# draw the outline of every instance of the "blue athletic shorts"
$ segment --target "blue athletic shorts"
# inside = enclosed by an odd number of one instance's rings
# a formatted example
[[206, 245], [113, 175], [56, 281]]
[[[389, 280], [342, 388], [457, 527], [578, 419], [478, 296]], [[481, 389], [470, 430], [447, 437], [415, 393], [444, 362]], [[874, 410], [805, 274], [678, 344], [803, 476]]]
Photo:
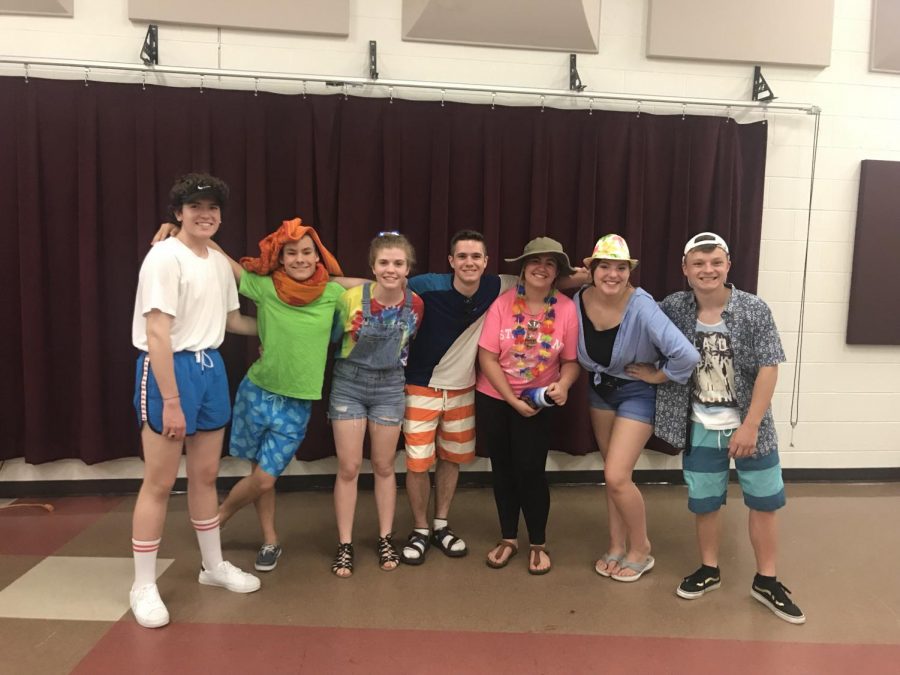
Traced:
[[368, 419], [383, 426], [400, 426], [403, 421], [405, 412], [405, 377], [403, 368], [383, 370], [372, 370], [339, 359], [335, 363], [332, 380], [328, 416], [332, 421], [337, 420]]
[[590, 408], [615, 411], [616, 416], [630, 419], [652, 425], [654, 421], [655, 411], [656, 389], [653, 385], [642, 381], [634, 381], [620, 387], [611, 390], [604, 396], [599, 395], [589, 381], [588, 386], [588, 395]]
[[[194, 352], [184, 351], [173, 354], [174, 369], [180, 404], [186, 420], [186, 435], [192, 435], [198, 431], [214, 431], [227, 426], [231, 416], [230, 393], [224, 363], [218, 351], [213, 349]], [[146, 423], [156, 433], [162, 433], [162, 398], [146, 352], [142, 352], [137, 358], [134, 403], [139, 427]]]
[[311, 414], [312, 401], [278, 395], [257, 386], [245, 376], [238, 388], [235, 400], [229, 450], [231, 456], [246, 459], [258, 464], [262, 470], [276, 477], [280, 476], [292, 459], [305, 437]]
[[[728, 444], [733, 430], [710, 430], [695, 421], [692, 425], [690, 451], [683, 455], [683, 472], [689, 494], [688, 505], [691, 512], [698, 514], [714, 512], [726, 503], [730, 461], [728, 454]], [[784, 506], [786, 501], [777, 447], [770, 454], [735, 459], [736, 470], [743, 494], [744, 502], [748, 508], [759, 511], [774, 511]]]

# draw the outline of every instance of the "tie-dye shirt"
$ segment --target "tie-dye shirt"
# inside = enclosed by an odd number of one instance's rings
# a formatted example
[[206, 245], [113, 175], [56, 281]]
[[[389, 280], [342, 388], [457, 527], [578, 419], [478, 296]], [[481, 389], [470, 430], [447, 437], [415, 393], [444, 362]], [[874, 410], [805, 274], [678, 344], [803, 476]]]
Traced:
[[[362, 300], [363, 284], [345, 291], [337, 301], [335, 313], [335, 319], [332, 335], [332, 342], [340, 341], [340, 346], [334, 358], [347, 358], [357, 343], [359, 330], [363, 320]], [[406, 366], [411, 339], [415, 336], [424, 314], [424, 303], [418, 295], [413, 293], [412, 307], [407, 327], [402, 337], [398, 364]], [[394, 322], [403, 310], [404, 302], [386, 308], [372, 296], [370, 302], [370, 311], [374, 320], [382, 322]], [[370, 283], [370, 295], [374, 294], [375, 283]]]

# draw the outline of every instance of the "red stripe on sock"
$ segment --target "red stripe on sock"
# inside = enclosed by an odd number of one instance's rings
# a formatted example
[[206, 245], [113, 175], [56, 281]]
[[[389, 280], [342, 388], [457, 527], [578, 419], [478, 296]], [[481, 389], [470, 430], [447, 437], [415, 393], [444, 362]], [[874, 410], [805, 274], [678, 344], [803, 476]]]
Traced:
[[195, 530], [200, 531], [207, 531], [212, 530], [219, 527], [219, 521], [217, 518], [214, 522], [208, 523], [206, 522], [202, 523], [198, 523], [192, 520], [192, 524]]
[[159, 544], [151, 545], [133, 545], [133, 552], [146, 553], [158, 551], [159, 547]]

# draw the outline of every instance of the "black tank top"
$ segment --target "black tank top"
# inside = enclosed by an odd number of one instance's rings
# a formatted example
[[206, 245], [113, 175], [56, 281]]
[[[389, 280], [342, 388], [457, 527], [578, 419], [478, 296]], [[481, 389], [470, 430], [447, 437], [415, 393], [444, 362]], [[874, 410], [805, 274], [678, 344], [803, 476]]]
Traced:
[[581, 309], [585, 345], [587, 353], [592, 360], [604, 366], [609, 366], [616, 337], [621, 324], [615, 326], [609, 329], [600, 331], [596, 330], [587, 314], [583, 301], [578, 303]]

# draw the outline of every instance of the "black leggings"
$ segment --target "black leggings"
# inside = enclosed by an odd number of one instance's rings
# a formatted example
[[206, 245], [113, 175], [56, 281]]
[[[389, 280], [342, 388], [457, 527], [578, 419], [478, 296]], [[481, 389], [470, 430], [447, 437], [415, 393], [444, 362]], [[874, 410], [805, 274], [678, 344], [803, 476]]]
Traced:
[[547, 539], [545, 533], [550, 507], [550, 497], [545, 468], [550, 442], [550, 433], [554, 409], [543, 409], [536, 415], [527, 418], [522, 416], [504, 401], [476, 391], [476, 431], [479, 446], [488, 452], [491, 460], [493, 488], [503, 539], [517, 539], [520, 510], [524, 517], [531, 545], [543, 545]]

